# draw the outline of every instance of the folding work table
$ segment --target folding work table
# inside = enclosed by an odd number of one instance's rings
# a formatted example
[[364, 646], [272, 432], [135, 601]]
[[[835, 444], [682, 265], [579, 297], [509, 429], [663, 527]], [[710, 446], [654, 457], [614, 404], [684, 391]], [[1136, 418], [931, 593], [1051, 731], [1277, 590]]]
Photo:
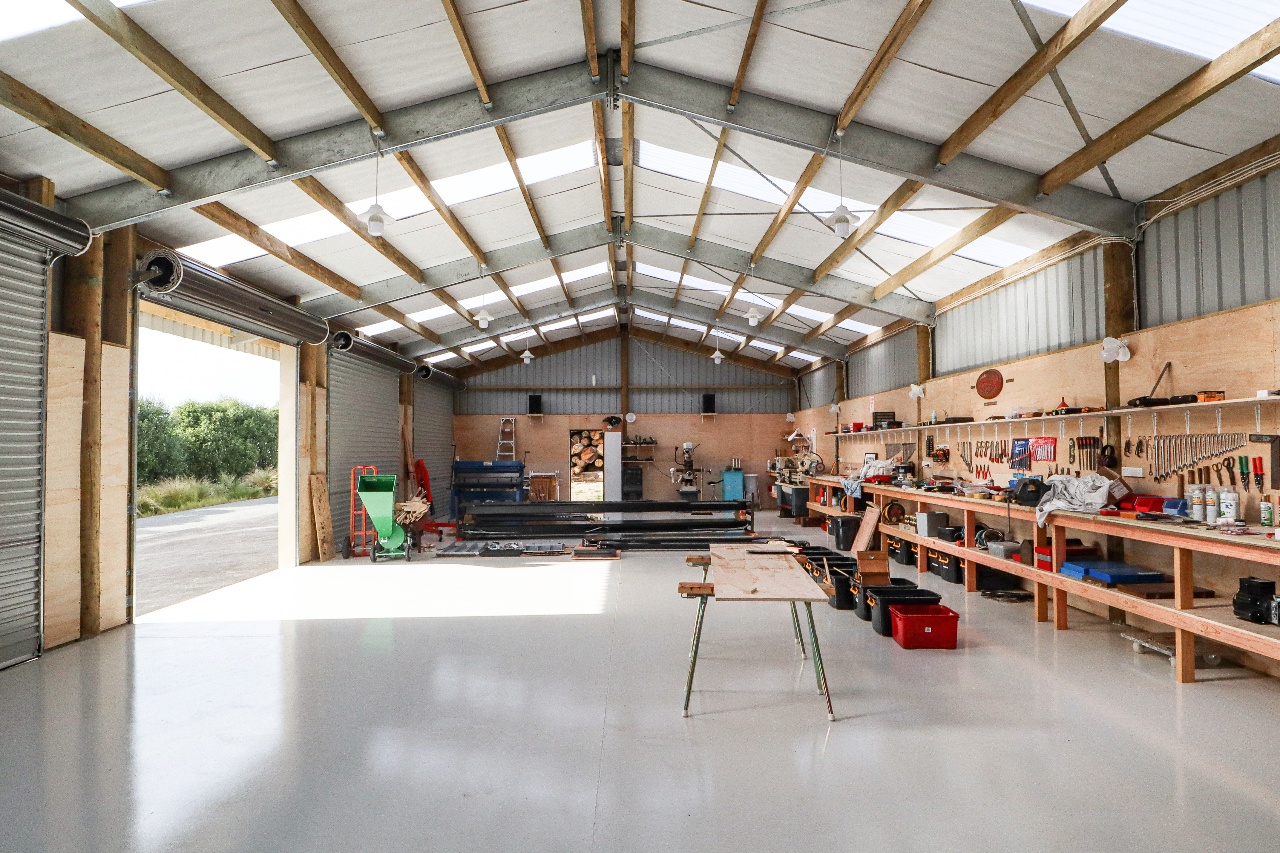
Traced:
[[818, 690], [825, 698], [829, 720], [835, 719], [812, 612], [812, 602], [826, 602], [828, 595], [801, 566], [795, 556], [780, 545], [762, 542], [754, 544], [723, 544], [710, 546], [710, 563], [711, 581], [693, 582], [679, 583], [679, 593], [686, 598], [698, 597], [699, 603], [692, 641], [683, 713], [687, 718], [707, 602], [712, 597], [721, 601], [786, 602], [790, 604], [795, 638], [804, 655], [804, 646], [796, 602], [803, 602], [806, 611]]

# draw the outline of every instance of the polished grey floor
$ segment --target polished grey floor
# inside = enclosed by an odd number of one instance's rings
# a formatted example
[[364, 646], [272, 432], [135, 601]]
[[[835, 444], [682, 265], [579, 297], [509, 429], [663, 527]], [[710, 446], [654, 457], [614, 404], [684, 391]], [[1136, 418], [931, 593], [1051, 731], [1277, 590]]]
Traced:
[[137, 597], [136, 614], [143, 615], [273, 570], [277, 567], [278, 498], [271, 497], [236, 502], [137, 519], [135, 523], [135, 590]]
[[[374, 567], [365, 562], [260, 576], [195, 604], [158, 611], [147, 622], [52, 652], [0, 676], [0, 851], [796, 851], [1275, 851], [1280, 841], [1280, 683], [1234, 667], [1208, 671], [1204, 683], [1178, 687], [1164, 657], [1135, 654], [1110, 625], [1074, 612], [1068, 633], [1032, 623], [1029, 605], [992, 602], [929, 578], [962, 615], [962, 649], [906, 652], [845, 611], [815, 609], [838, 720], [829, 724], [808, 663], [798, 658], [785, 605], [711, 602], [690, 719], [679, 715], [695, 603], [676, 598], [676, 581], [693, 577], [680, 554], [644, 554], [615, 562], [444, 560]], [[235, 595], [253, 602], [252, 621], [235, 621]]]

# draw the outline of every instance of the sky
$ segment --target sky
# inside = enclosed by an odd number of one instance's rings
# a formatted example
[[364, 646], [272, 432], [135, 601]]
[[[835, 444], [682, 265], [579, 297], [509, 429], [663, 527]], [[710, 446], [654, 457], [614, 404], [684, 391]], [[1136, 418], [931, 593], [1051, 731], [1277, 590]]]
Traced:
[[207, 402], [230, 398], [252, 405], [272, 407], [278, 405], [280, 384], [280, 362], [140, 327], [138, 393], [140, 398], [158, 400], [170, 409], [187, 401]]

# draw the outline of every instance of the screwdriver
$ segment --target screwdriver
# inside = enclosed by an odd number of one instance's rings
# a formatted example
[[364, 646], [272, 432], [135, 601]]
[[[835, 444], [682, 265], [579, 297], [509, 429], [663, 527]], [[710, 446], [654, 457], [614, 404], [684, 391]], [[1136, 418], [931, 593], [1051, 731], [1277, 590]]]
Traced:
[[1263, 460], [1261, 456], [1253, 457], [1252, 463], [1252, 467], [1254, 483], [1259, 489], [1261, 494], [1263, 483]]
[[1238, 463], [1240, 474], [1240, 480], [1242, 485], [1246, 492], [1250, 491], [1248, 476], [1250, 472], [1249, 467], [1249, 460], [1247, 456], [1238, 456]]

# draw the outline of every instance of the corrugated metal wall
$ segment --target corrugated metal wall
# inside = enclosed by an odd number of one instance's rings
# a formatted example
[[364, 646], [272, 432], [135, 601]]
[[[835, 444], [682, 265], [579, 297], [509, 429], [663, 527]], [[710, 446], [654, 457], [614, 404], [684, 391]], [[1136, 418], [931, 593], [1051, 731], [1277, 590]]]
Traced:
[[906, 386], [917, 381], [917, 337], [914, 328], [851, 354], [848, 360], [848, 389], [850, 397], [864, 396]]
[[328, 462], [330, 502], [334, 541], [339, 553], [350, 531], [350, 470], [357, 465], [376, 465], [380, 473], [399, 473], [401, 468], [399, 373], [391, 368], [383, 367], [331, 349], [328, 361], [328, 393], [329, 409]]
[[[726, 361], [717, 366], [709, 357], [634, 338], [631, 342], [630, 375], [632, 412], [648, 414], [696, 414], [701, 412], [701, 395], [705, 392], [715, 393], [717, 414], [788, 412], [790, 392], [789, 380]], [[681, 386], [673, 390], [669, 388], [645, 390], [645, 386]], [[723, 388], [730, 385], [759, 386], [750, 388]]]
[[1142, 329], [1280, 297], [1280, 174], [1272, 173], [1195, 206], [1158, 220], [1147, 230], [1139, 247], [1140, 292], [1139, 322]]
[[431, 482], [435, 518], [443, 517], [448, 513], [454, 455], [454, 394], [452, 390], [437, 383], [418, 379], [414, 383], [413, 443], [415, 459], [424, 459]]
[[837, 388], [839, 377], [836, 363], [832, 362], [818, 369], [805, 374], [799, 378], [799, 410], [828, 405], [845, 398], [844, 390]]
[[[526, 413], [528, 391], [483, 390], [487, 388], [513, 387], [541, 389], [544, 414], [618, 414], [620, 395], [617, 387], [620, 383], [619, 341], [615, 339], [595, 343], [578, 349], [543, 357], [537, 357], [528, 365], [520, 364], [479, 375], [467, 380], [466, 388], [457, 395], [457, 413], [465, 415], [509, 415]], [[597, 385], [614, 387], [555, 390], [557, 386], [591, 386], [593, 374]]]
[[1103, 256], [1101, 248], [1095, 248], [1029, 276], [939, 315], [934, 333], [934, 375], [945, 375], [1058, 350], [1101, 339], [1104, 335], [1104, 317]]

